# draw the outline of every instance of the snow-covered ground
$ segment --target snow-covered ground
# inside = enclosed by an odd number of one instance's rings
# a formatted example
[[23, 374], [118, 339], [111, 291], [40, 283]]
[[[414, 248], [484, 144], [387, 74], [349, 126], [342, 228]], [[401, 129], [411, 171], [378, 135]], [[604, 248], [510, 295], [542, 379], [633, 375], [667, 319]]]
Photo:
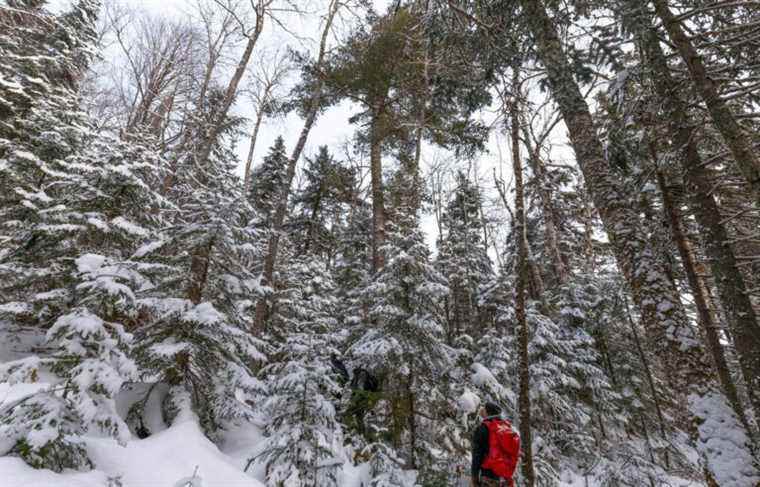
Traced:
[[[182, 413], [169, 428], [164, 422], [161, 413], [161, 403], [167, 389], [157, 385], [146, 400], [143, 418], [144, 426], [153, 434], [143, 440], [133, 436], [122, 447], [113, 438], [87, 437], [85, 441], [89, 455], [95, 466], [93, 471], [56, 473], [48, 470], [36, 470], [15, 456], [0, 456], [0, 487], [259, 487], [266, 485], [264, 468], [254, 462], [246, 472], [250, 459], [256, 456], [263, 444], [263, 435], [260, 427], [254, 424], [229, 425], [217, 445], [204, 435], [195, 416], [190, 413]], [[28, 330], [11, 329], [0, 322], [0, 363], [23, 358], [43, 346], [43, 337]], [[12, 385], [0, 382], [0, 409], [46, 385], [42, 375], [38, 383], [32, 384], [23, 383]], [[150, 386], [146, 384], [130, 384], [125, 386], [117, 399], [117, 410], [122, 418], [126, 418], [130, 406], [145, 394]], [[341, 487], [363, 487], [368, 485], [368, 464], [354, 466], [350, 462], [343, 466], [341, 474]], [[561, 487], [594, 487], [592, 480], [571, 472], [561, 472]], [[674, 478], [670, 485], [681, 487], [696, 486]], [[0, 455], [11, 446], [0, 443]], [[459, 400], [474, 402], [472, 397], [467, 396]], [[461, 485], [465, 486], [469, 483], [464, 478]]]
[[18, 458], [0, 457], [0, 477], [4, 486], [11, 487], [96, 487], [113, 486], [133, 487], [176, 486], [181, 479], [191, 477], [195, 472], [200, 479], [196, 484], [205, 487], [226, 487], [245, 486], [256, 487], [264, 485], [242, 471], [231, 456], [226, 455], [205, 437], [194, 420], [185, 420], [144, 440], [134, 439], [122, 447], [113, 439], [95, 438], [87, 439], [87, 449], [97, 469], [87, 473], [72, 472], [60, 474], [31, 468]]
[[[263, 470], [254, 465], [247, 474], [243, 471], [250, 457], [255, 454], [262, 437], [260, 430], [254, 425], [241, 426], [230, 430], [223, 440], [220, 449], [204, 436], [197, 423], [191, 418], [187, 418], [162, 431], [142, 440], [134, 438], [123, 447], [118, 445], [114, 439], [92, 438], [87, 440], [88, 451], [97, 468], [89, 473], [71, 472], [59, 474], [50, 471], [33, 469], [16, 457], [0, 457], [0, 486], [5, 487], [233, 487], [261, 487], [265, 486]], [[357, 467], [346, 465], [342, 474], [344, 487], [362, 487], [362, 481], [367, 476], [366, 465]], [[561, 477], [561, 487], [594, 487], [584, 477], [565, 471]], [[0, 383], [0, 397], [4, 396], [8, 386]], [[674, 479], [674, 486], [689, 486]], [[195, 472], [197, 476], [194, 484], [188, 482]]]
[[[144, 425], [153, 434], [142, 440], [134, 436], [122, 447], [113, 438], [91, 437], [86, 438], [87, 451], [95, 466], [91, 472], [72, 472], [57, 473], [47, 470], [36, 470], [14, 456], [0, 456], [0, 487], [186, 487], [263, 487], [265, 473], [260, 466], [253, 464], [248, 472], [244, 471], [250, 458], [256, 454], [262, 439], [261, 429], [252, 424], [231, 425], [220, 442], [221, 449], [203, 434], [195, 416], [191, 414], [182, 415], [168, 428], [161, 417], [161, 399], [167, 391], [159, 386], [149, 396], [145, 406]], [[0, 323], [0, 363], [21, 359], [43, 346], [44, 336], [38, 332], [9, 327], [7, 323]], [[45, 377], [40, 377], [39, 383], [31, 384], [24, 383], [16, 384], [0, 383], [0, 409], [45, 386]], [[117, 399], [117, 410], [124, 419], [130, 406], [147, 391], [147, 384], [128, 384]], [[366, 468], [346, 465], [342, 474], [344, 487], [360, 487]], [[0, 451], [5, 452], [11, 445], [0, 444]]]
[[[134, 438], [122, 447], [114, 439], [100, 438], [87, 438], [87, 450], [97, 469], [90, 472], [70, 472], [59, 474], [45, 470], [35, 470], [16, 457], [0, 457], [0, 486], [5, 487], [176, 487], [264, 487], [264, 471], [254, 465], [247, 474], [244, 470], [250, 457], [255, 454], [262, 437], [260, 430], [254, 425], [240, 426], [230, 430], [223, 440], [221, 449], [205, 437], [194, 418], [185, 418], [145, 439]], [[346, 465], [343, 472], [343, 486], [348, 487], [360, 487], [366, 468]], [[8, 384], [0, 384], [0, 398], [8, 394]], [[195, 473], [195, 483], [189, 483]]]

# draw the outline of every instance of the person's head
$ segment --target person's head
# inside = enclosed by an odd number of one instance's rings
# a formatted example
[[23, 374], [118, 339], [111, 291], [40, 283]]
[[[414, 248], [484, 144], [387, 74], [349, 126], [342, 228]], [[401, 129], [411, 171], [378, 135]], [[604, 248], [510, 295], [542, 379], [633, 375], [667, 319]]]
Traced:
[[501, 414], [501, 408], [496, 404], [492, 402], [486, 402], [480, 409], [480, 416], [484, 418], [492, 416], [496, 416]]

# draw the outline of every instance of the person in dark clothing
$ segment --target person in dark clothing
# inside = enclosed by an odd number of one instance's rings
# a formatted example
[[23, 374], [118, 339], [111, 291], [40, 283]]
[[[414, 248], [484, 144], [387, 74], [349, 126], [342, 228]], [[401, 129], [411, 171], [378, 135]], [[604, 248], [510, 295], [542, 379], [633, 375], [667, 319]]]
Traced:
[[354, 370], [353, 377], [350, 384], [352, 389], [373, 392], [377, 392], [379, 387], [376, 377], [364, 368], [359, 367]]
[[354, 423], [353, 425], [360, 434], [365, 435], [366, 433], [364, 418], [367, 411], [373, 407], [379, 398], [379, 384], [377, 379], [374, 375], [364, 368], [359, 367], [354, 369], [352, 379], [350, 383], [352, 394], [349, 406], [347, 412], [353, 419]]
[[342, 385], [348, 382], [350, 378], [348, 371], [345, 365], [338, 357], [334, 352], [330, 357], [331, 366], [333, 371], [339, 376], [341, 385]]
[[494, 403], [488, 402], [480, 409], [479, 414], [483, 420], [473, 433], [472, 448], [471, 481], [471, 487], [480, 487], [484, 485], [489, 485], [488, 482], [499, 485], [499, 478], [490, 470], [482, 467], [482, 465], [488, 455], [489, 446], [488, 429], [484, 421], [501, 415], [501, 408]]
[[513, 477], [520, 454], [520, 440], [519, 433], [513, 429], [510, 421], [501, 418], [501, 409], [498, 405], [488, 402], [479, 411], [482, 421], [474, 433], [472, 447], [471, 487], [514, 487]]

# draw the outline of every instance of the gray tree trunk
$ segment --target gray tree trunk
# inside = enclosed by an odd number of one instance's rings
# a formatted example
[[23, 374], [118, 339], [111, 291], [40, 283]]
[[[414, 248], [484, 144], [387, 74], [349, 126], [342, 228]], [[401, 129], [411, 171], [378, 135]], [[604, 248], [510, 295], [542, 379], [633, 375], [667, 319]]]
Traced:
[[381, 131], [383, 107], [384, 100], [380, 100], [374, 105], [370, 131], [370, 164], [372, 208], [372, 271], [376, 274], [384, 265], [384, 257], [381, 250], [385, 240], [385, 217], [384, 196], [382, 176], [382, 138]]
[[668, 116], [668, 129], [675, 148], [681, 152], [679, 160], [683, 169], [689, 203], [699, 226], [715, 283], [734, 339], [734, 343], [756, 416], [760, 418], [760, 328], [754, 308], [748, 295], [746, 285], [729, 241], [729, 234], [722, 220], [720, 209], [712, 193], [713, 186], [708, 169], [704, 165], [695, 143], [695, 130], [688, 116], [687, 107], [679, 95], [679, 87], [669, 71], [666, 59], [655, 33], [639, 18], [638, 30], [653, 77], [652, 83]]
[[[321, 102], [324, 83], [320, 78], [317, 82], [312, 93], [308, 111], [299, 138], [288, 162], [286, 178], [275, 212], [268, 244], [267, 253], [265, 257], [262, 284], [273, 286], [273, 276], [279, 248], [280, 236], [285, 219], [292, 183], [297, 165], [317, 116]], [[331, 0], [325, 26], [322, 32], [317, 60], [317, 70], [321, 69], [325, 59], [328, 35], [341, 3], [337, 0]], [[268, 317], [267, 301], [263, 298], [258, 300], [255, 311], [254, 320], [254, 331], [263, 331]]]
[[719, 131], [732, 155], [734, 160], [755, 196], [755, 201], [760, 203], [760, 160], [749, 136], [738, 123], [725, 100], [720, 96], [717, 86], [708, 74], [704, 61], [692, 44], [685, 32], [679, 20], [673, 15], [666, 0], [653, 0], [654, 5], [657, 16], [661, 19], [671, 41], [677, 49], [686, 65], [693, 83], [706, 105], [712, 121], [715, 127]]
[[[534, 40], [537, 53], [546, 70], [551, 91], [559, 106], [588, 189], [608, 235], [618, 264], [628, 282], [634, 299], [640, 311], [641, 321], [647, 333], [649, 349], [660, 359], [669, 386], [679, 399], [680, 408], [675, 411], [680, 424], [689, 431], [696, 444], [702, 446], [712, 442], [730, 444], [729, 436], [743, 429], [713, 378], [711, 368], [704, 349], [662, 270], [657, 263], [650, 244], [640, 232], [640, 218], [608, 164], [588, 106], [573, 76], [574, 71], [565, 54], [554, 25], [542, 0], [519, 0]], [[732, 481], [720, 466], [728, 452], [702, 448], [700, 452], [706, 461], [706, 479], [726, 485], [742, 485]], [[743, 479], [750, 483], [758, 473], [752, 463], [750, 451], [737, 444], [730, 454], [741, 461]], [[725, 430], [699, 429], [709, 415], [713, 421], [718, 414], [725, 423]], [[711, 411], [706, 411], [705, 404], [710, 404]]]
[[534, 487], [536, 480], [533, 457], [532, 438], [530, 386], [530, 359], [529, 355], [530, 333], [526, 312], [528, 284], [531, 277], [530, 266], [530, 252], [527, 239], [525, 204], [522, 164], [520, 156], [520, 142], [519, 133], [520, 129], [519, 104], [519, 67], [514, 67], [512, 89], [515, 93], [510, 105], [511, 141], [512, 159], [515, 182], [515, 235], [518, 251], [518, 271], [515, 302], [515, 316], [518, 327], [519, 353], [519, 401], [520, 428], [522, 456], [521, 462], [522, 474], [526, 487]]

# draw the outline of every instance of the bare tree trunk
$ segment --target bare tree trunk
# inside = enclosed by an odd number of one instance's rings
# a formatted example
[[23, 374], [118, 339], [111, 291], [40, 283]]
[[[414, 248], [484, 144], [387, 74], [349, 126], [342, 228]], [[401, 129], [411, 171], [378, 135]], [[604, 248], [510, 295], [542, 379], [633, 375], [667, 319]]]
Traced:
[[308, 222], [308, 228], [302, 253], [306, 255], [309, 251], [316, 238], [315, 234], [316, 228], [315, 222], [316, 222], [321, 206], [323, 189], [321, 186], [319, 192], [310, 212], [310, 216]]
[[[421, 80], [421, 88], [418, 99], [419, 107], [417, 124], [417, 128], [415, 136], [415, 152], [413, 162], [414, 166], [411, 170], [413, 178], [413, 187], [410, 192], [412, 200], [411, 203], [415, 212], [419, 209], [422, 194], [419, 167], [421, 159], [424, 130], [427, 124], [427, 107], [430, 96], [430, 67], [431, 63], [430, 54], [430, 39], [427, 31], [423, 24], [418, 27], [418, 35], [424, 38], [419, 42], [421, 49], [421, 63], [422, 67]], [[422, 4], [418, 5], [421, 9], [420, 15], [423, 19], [428, 15], [430, 6], [429, 1], [426, 1]]]
[[661, 19], [671, 41], [676, 47], [687, 67], [693, 83], [706, 105], [714, 125], [721, 134], [737, 165], [755, 196], [756, 202], [760, 202], [760, 160], [749, 136], [738, 123], [727, 103], [720, 95], [716, 84], [709, 76], [702, 58], [692, 44], [685, 32], [679, 20], [674, 16], [665, 0], [653, 0], [654, 5], [657, 16]]
[[382, 176], [382, 137], [381, 132], [383, 104], [382, 100], [375, 104], [370, 130], [370, 163], [372, 207], [372, 271], [376, 274], [384, 265], [384, 257], [381, 250], [385, 240], [385, 217], [384, 196]]
[[[640, 232], [640, 218], [607, 162], [589, 108], [573, 76], [573, 70], [564, 51], [552, 21], [542, 0], [519, 0], [533, 36], [537, 53], [545, 68], [552, 93], [559, 106], [587, 186], [610, 239], [617, 262], [630, 286], [635, 301], [640, 311], [642, 324], [647, 332], [649, 346], [661, 362], [670, 388], [678, 397], [677, 419], [689, 431], [695, 442], [729, 441], [726, 436], [728, 430], [742, 430], [741, 423], [730, 414], [730, 403], [715, 384], [704, 349], [662, 270], [656, 262], [651, 245]], [[721, 419], [727, 422], [725, 431], [709, 431], [698, 427], [705, 419], [704, 402], [715, 404], [715, 410], [710, 415], [721, 414]], [[723, 453], [704, 449], [702, 453], [706, 459], [708, 479], [721, 478], [727, 474], [715, 466]], [[742, 455], [741, 461], [747, 464], [746, 479], [752, 478], [755, 474], [749, 450], [738, 445], [733, 454]]]
[[417, 437], [418, 435], [417, 430], [416, 413], [417, 415], [416, 406], [416, 396], [413, 391], [413, 386], [414, 376], [410, 374], [406, 385], [407, 391], [407, 397], [409, 409], [408, 416], [408, 425], [410, 437], [410, 461], [409, 465], [412, 470], [417, 468], [416, 454], [417, 446]]
[[[219, 135], [225, 119], [237, 94], [238, 87], [254, 48], [263, 28], [263, 21], [264, 17], [263, 4], [260, 2], [257, 8], [256, 24], [253, 34], [249, 36], [246, 48], [227, 87], [221, 107], [215, 112], [212, 124], [197, 153], [198, 161], [202, 163], [206, 162]], [[191, 280], [188, 291], [189, 299], [194, 302], [200, 301], [207, 277], [209, 258], [213, 244], [213, 237], [209, 242], [207, 247], [200, 247], [193, 250], [191, 260]], [[173, 170], [164, 182], [164, 191], [168, 191], [173, 183]], [[172, 169], [176, 172], [176, 160]]]
[[164, 143], [164, 138], [167, 122], [167, 118], [171, 112], [176, 94], [176, 87], [173, 92], [164, 97], [160, 103], [157, 109], [151, 116], [149, 126], [149, 132], [156, 137], [156, 139], [160, 144], [163, 149]]
[[[293, 179], [295, 175], [296, 166], [305, 146], [310, 132], [316, 120], [321, 102], [324, 82], [320, 77], [314, 88], [306, 118], [297, 142], [288, 162], [286, 178], [277, 206], [272, 224], [271, 232], [264, 264], [263, 277], [263, 284], [272, 286], [275, 265], [279, 248], [280, 235], [284, 222]], [[321, 69], [325, 59], [328, 35], [341, 3], [337, 0], [331, 0], [325, 25], [321, 37], [316, 69]], [[267, 302], [263, 299], [259, 299], [256, 306], [254, 321], [254, 331], [263, 331], [268, 317]]]
[[653, 31], [639, 19], [639, 34], [654, 75], [652, 82], [667, 113], [669, 134], [676, 148], [683, 152], [679, 158], [683, 170], [690, 206], [699, 225], [712, 272], [731, 331], [735, 338], [734, 343], [756, 416], [760, 418], [760, 326], [755, 310], [749, 297], [743, 275], [739, 268], [732, 248], [729, 242], [729, 234], [722, 220], [720, 209], [713, 195], [709, 172], [703, 163], [695, 143], [695, 131], [687, 113], [687, 108], [679, 95], [680, 88], [670, 74], [665, 56]]
[[238, 87], [244, 75], [252, 54], [259, 38], [263, 30], [266, 6], [264, 0], [260, 0], [255, 8], [256, 14], [256, 20], [253, 32], [247, 35], [248, 40], [245, 49], [227, 86], [221, 105], [215, 112], [211, 126], [200, 147], [198, 160], [203, 164], [207, 160], [224, 124], [226, 118], [238, 92]]
[[264, 117], [264, 111], [262, 106], [259, 105], [256, 120], [253, 131], [251, 135], [249, 148], [244, 171], [244, 186], [245, 190], [249, 190], [252, 163], [258, 135], [262, 121]]
[[596, 270], [596, 255], [593, 243], [593, 225], [592, 227], [593, 213], [585, 191], [582, 198], [582, 217], [584, 229], [584, 255], [586, 259], [584, 269], [589, 273], [594, 273]]
[[519, 355], [520, 359], [519, 386], [519, 404], [521, 447], [523, 452], [522, 461], [522, 473], [526, 487], [534, 487], [536, 481], [533, 456], [531, 414], [530, 383], [530, 368], [529, 345], [530, 338], [529, 327], [526, 315], [526, 305], [527, 285], [530, 277], [529, 250], [526, 229], [526, 221], [522, 164], [520, 157], [519, 120], [519, 96], [520, 84], [518, 67], [514, 66], [512, 89], [515, 94], [510, 106], [512, 159], [515, 182], [515, 236], [517, 240], [518, 254], [518, 279], [516, 288], [515, 309], [516, 320], [519, 327]]
[[199, 304], [202, 300], [203, 292], [207, 281], [210, 258], [214, 243], [214, 239], [212, 238], [205, 244], [195, 249], [191, 258], [190, 277], [187, 294], [189, 300], [195, 304]]

